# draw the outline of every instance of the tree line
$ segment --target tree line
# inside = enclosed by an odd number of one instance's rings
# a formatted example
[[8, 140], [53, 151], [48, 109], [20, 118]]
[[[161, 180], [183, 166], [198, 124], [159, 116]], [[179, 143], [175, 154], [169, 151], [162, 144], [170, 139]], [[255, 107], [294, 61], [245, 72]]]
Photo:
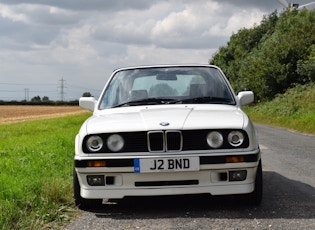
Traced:
[[16, 101], [14, 100], [10, 101], [6, 101], [0, 100], [0, 106], [3, 105], [40, 105], [57, 106], [78, 106], [79, 104], [79, 100], [67, 101], [31, 101], [21, 100], [23, 101]]
[[236, 92], [243, 90], [253, 90], [258, 100], [270, 100], [277, 94], [282, 94], [289, 88], [293, 87], [298, 84], [304, 85], [315, 81], [315, 11], [288, 9], [280, 14], [276, 11], [264, 17], [260, 24], [248, 29], [244, 28], [231, 36], [229, 41], [226, 46], [220, 47], [218, 51], [213, 55], [209, 62], [220, 67], [227, 76]]
[[[54, 101], [49, 99], [49, 97], [45, 96], [42, 97], [42, 98], [39, 96], [35, 96], [29, 101], [25, 100], [19, 101], [14, 100], [10, 101], [6, 101], [0, 100], [0, 105], [44, 105], [61, 106], [65, 105], [74, 106], [78, 106], [79, 104], [79, 100], [65, 101]], [[84, 92], [82, 95], [82, 97], [90, 97], [92, 96], [90, 92]]]

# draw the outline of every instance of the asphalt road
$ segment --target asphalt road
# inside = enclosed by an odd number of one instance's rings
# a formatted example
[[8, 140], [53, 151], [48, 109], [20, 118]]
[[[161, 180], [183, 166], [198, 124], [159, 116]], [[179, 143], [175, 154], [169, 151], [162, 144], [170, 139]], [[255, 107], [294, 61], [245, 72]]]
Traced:
[[315, 136], [305, 135], [281, 129], [256, 124], [262, 152], [264, 188], [264, 196], [261, 206], [257, 207], [245, 205], [233, 197], [212, 197], [200, 195], [192, 196], [159, 197], [147, 198], [130, 198], [106, 204], [101, 210], [87, 212], [83, 212], [81, 216], [67, 227], [68, 230], [89, 229], [195, 229], [315, 229]]

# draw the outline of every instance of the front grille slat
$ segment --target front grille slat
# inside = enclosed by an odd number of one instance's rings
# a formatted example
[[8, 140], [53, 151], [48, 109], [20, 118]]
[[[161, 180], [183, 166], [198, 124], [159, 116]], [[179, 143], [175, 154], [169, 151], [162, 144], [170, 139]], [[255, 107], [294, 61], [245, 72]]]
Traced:
[[181, 131], [149, 131], [147, 135], [148, 149], [151, 152], [168, 152], [181, 151], [182, 149], [183, 143], [183, 139]]
[[181, 132], [177, 131], [167, 131], [165, 132], [166, 140], [166, 151], [181, 151], [182, 147], [182, 137]]
[[150, 131], [152, 132], [148, 132], [148, 148], [150, 152], [164, 152], [165, 150], [164, 132], [162, 131]]

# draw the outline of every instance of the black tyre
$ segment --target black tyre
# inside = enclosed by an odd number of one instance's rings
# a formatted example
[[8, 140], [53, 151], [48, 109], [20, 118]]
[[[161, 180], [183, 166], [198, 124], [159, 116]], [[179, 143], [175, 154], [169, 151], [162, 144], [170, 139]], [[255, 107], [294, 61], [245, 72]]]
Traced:
[[102, 199], [86, 199], [80, 196], [80, 186], [76, 171], [74, 169], [73, 171], [73, 183], [74, 195], [75, 205], [82, 210], [86, 210], [95, 209], [99, 208], [102, 204]]
[[263, 192], [263, 183], [262, 168], [262, 164], [260, 159], [257, 169], [255, 181], [255, 187], [253, 192], [247, 195], [246, 196], [246, 200], [249, 204], [254, 205], [260, 205], [262, 200]]

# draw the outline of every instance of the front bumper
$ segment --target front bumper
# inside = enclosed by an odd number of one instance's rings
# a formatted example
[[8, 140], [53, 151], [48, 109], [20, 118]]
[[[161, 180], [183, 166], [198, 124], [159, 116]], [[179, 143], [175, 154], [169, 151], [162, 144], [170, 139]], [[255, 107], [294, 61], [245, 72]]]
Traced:
[[[200, 171], [178, 172], [135, 173], [132, 163], [133, 159], [129, 157], [127, 158], [107, 159], [111, 163], [106, 167], [87, 167], [86, 162], [93, 160], [106, 159], [104, 158], [79, 157], [75, 158], [75, 171], [77, 174], [81, 190], [80, 193], [83, 198], [90, 199], [120, 199], [126, 196], [147, 196], [170, 195], [193, 194], [202, 194], [207, 193], [213, 195], [226, 195], [251, 193], [254, 189], [257, 168], [260, 158], [259, 148], [258, 150], [241, 154], [245, 162], [240, 162], [232, 163], [222, 162], [227, 156], [199, 155], [200, 159]], [[246, 178], [241, 181], [231, 181], [229, 177], [232, 171], [246, 171]], [[101, 176], [104, 180], [104, 185], [99, 186], [91, 186], [88, 180], [88, 176]]]

